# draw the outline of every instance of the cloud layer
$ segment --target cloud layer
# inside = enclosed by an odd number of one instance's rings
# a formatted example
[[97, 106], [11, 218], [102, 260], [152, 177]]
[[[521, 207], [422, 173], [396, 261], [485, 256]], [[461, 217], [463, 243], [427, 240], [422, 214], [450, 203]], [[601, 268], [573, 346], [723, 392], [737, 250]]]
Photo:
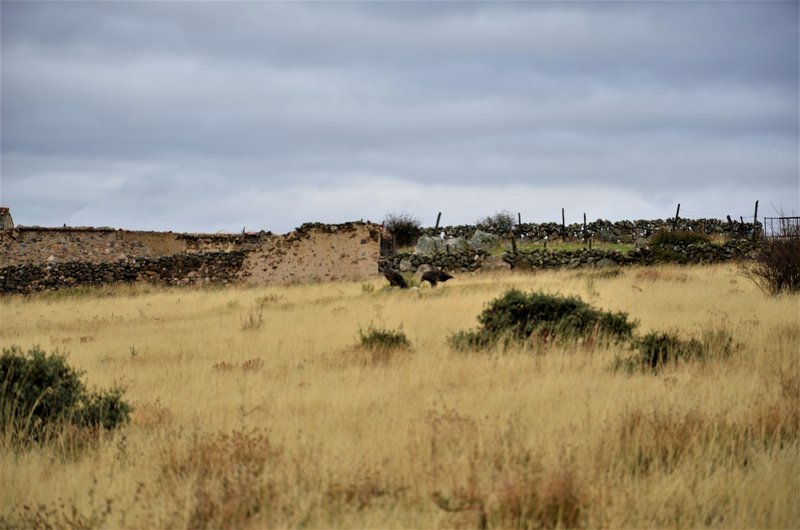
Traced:
[[561, 210], [609, 219], [671, 216], [678, 201], [688, 216], [752, 215], [753, 202], [760, 198], [763, 212], [800, 213], [798, 2], [606, 3], [472, 3], [100, 2], [2, 3], [2, 200], [20, 224], [87, 225], [191, 231], [262, 229], [284, 232], [306, 221], [381, 220], [387, 212], [407, 211], [432, 224], [438, 210], [447, 224], [469, 222], [499, 210], [519, 211], [529, 221], [554, 220]]

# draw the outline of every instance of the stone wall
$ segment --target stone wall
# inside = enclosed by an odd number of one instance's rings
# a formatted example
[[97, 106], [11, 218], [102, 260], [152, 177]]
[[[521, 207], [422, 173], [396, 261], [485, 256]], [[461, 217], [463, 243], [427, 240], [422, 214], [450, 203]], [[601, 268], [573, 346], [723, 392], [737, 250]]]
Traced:
[[53, 262], [45, 264], [21, 264], [0, 269], [0, 292], [26, 294], [39, 291], [81, 286], [97, 286], [105, 284], [118, 283], [146, 282], [170, 285], [195, 285], [213, 283], [223, 284], [240, 282], [246, 275], [242, 267], [247, 252], [241, 251], [199, 254], [176, 254], [172, 256], [128, 258], [115, 262], [92, 263], [88, 262]]
[[235, 283], [256, 284], [367, 278], [376, 275], [380, 251], [381, 227], [360, 221], [335, 225], [307, 224], [288, 234], [280, 236], [265, 232], [245, 234], [177, 234], [169, 232], [142, 232], [97, 228], [54, 228], [22, 227], [0, 231], [0, 293], [22, 293], [73, 286], [136, 281], [153, 281], [168, 284]]
[[[761, 229], [761, 223], [748, 223], [732, 220], [730, 222], [718, 219], [679, 219], [676, 224], [673, 219], [642, 220], [613, 222], [599, 219], [586, 224], [587, 236], [597, 241], [631, 243], [639, 239], [646, 239], [658, 231], [668, 229], [674, 229], [711, 235], [717, 234], [732, 238], [743, 238], [752, 236], [754, 229]], [[569, 224], [564, 227], [559, 223], [525, 223], [514, 226], [513, 231], [516, 237], [523, 240], [538, 241], [545, 239], [552, 240], [566, 239], [575, 240], [581, 239], [583, 235], [583, 225], [576, 223]], [[478, 229], [507, 238], [507, 233], [497, 233], [493, 226], [473, 225], [457, 225], [437, 228], [426, 228], [421, 231], [427, 236], [439, 236], [443, 231], [446, 238], [468, 238]]]
[[723, 261], [752, 258], [758, 243], [746, 240], [732, 240], [720, 245], [704, 243], [655, 249], [647, 247], [638, 249], [628, 253], [617, 251], [596, 250], [554, 251], [542, 249], [512, 253], [508, 252], [499, 257], [492, 257], [485, 251], [439, 252], [428, 255], [410, 253], [398, 254], [384, 261], [392, 267], [404, 272], [415, 271], [424, 263], [449, 271], [467, 272], [485, 268], [496, 268], [498, 260], [505, 264], [505, 268], [516, 270], [534, 269], [573, 268], [589, 266], [630, 265], [650, 265], [660, 263], [701, 264], [719, 263]]

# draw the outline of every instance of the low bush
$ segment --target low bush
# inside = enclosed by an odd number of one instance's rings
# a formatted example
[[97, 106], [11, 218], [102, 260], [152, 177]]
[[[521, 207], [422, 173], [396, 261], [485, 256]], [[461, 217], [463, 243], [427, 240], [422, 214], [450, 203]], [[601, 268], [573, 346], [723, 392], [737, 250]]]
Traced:
[[693, 338], [686, 340], [681, 339], [673, 332], [651, 332], [632, 341], [637, 352], [635, 355], [625, 358], [616, 358], [612, 364], [612, 370], [630, 373], [643, 371], [656, 373], [668, 365], [681, 361], [696, 360], [705, 360], [728, 357], [737, 346], [728, 332], [723, 329], [716, 330], [704, 330], [701, 339]]
[[676, 263], [689, 263], [689, 258], [678, 249], [691, 245], [706, 244], [710, 244], [710, 239], [706, 235], [695, 232], [683, 231], [662, 231], [655, 234], [650, 240], [650, 259], [655, 262]]
[[764, 291], [770, 294], [776, 295], [783, 292], [792, 293], [800, 292], [800, 236], [780, 239], [773, 239], [765, 241], [761, 244], [753, 263], [745, 266], [742, 273]]
[[421, 221], [408, 213], [390, 213], [385, 218], [383, 222], [384, 228], [394, 236], [396, 247], [406, 247], [415, 245], [418, 237], [422, 234]]
[[616, 342], [624, 342], [630, 339], [638, 323], [628, 321], [627, 314], [620, 312], [615, 313], [598, 310], [576, 297], [547, 294], [540, 292], [527, 294], [513, 288], [490, 303], [477, 318], [481, 326], [476, 330], [454, 333], [449, 339], [450, 346], [458, 350], [472, 350], [490, 348], [502, 342], [505, 347], [513, 343], [524, 343], [531, 340], [543, 342], [604, 339]]
[[476, 221], [477, 228], [483, 231], [498, 235], [504, 236], [513, 230], [516, 223], [515, 217], [509, 211], [503, 211], [495, 213], [495, 214]]
[[373, 351], [395, 349], [406, 349], [410, 347], [410, 343], [402, 329], [394, 330], [387, 330], [376, 328], [370, 325], [366, 331], [359, 329], [359, 342], [362, 347]]
[[122, 390], [117, 388], [102, 392], [88, 391], [81, 379], [82, 373], [68, 366], [65, 357], [57, 352], [49, 355], [36, 346], [25, 353], [19, 347], [13, 346], [0, 354], [0, 432], [14, 439], [27, 440], [41, 440], [53, 429], [68, 424], [81, 427], [113, 429], [127, 422], [132, 409], [122, 398]]

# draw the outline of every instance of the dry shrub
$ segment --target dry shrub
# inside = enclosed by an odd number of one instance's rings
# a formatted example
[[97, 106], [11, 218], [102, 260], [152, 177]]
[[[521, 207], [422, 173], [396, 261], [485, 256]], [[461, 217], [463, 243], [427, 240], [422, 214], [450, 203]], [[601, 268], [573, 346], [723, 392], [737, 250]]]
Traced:
[[482, 488], [475, 488], [473, 484], [466, 484], [447, 495], [439, 491], [434, 492], [433, 501], [442, 510], [455, 513], [466, 512], [472, 513], [477, 526], [481, 528], [489, 527], [522, 529], [535, 528], [576, 528], [582, 525], [585, 512], [586, 496], [573, 470], [569, 468], [562, 468], [546, 472], [536, 473], [512, 473]]
[[780, 401], [773, 403], [763, 403], [754, 407], [744, 416], [731, 421], [721, 416], [702, 415], [695, 411], [680, 413], [668, 411], [655, 411], [648, 413], [638, 410], [624, 413], [616, 425], [606, 430], [598, 447], [598, 461], [618, 466], [623, 473], [635, 475], [645, 475], [658, 471], [670, 473], [683, 463], [698, 459], [714, 467], [746, 467], [753, 459], [754, 454], [800, 440], [800, 409], [797, 402]]
[[278, 493], [277, 488], [266, 472], [270, 464], [279, 459], [282, 453], [281, 449], [273, 445], [265, 434], [255, 431], [235, 431], [229, 434], [221, 433], [215, 435], [195, 434], [188, 447], [182, 449], [175, 443], [170, 443], [162, 449], [161, 460], [162, 474], [166, 480], [178, 483], [187, 479], [194, 479], [188, 526], [193, 528], [241, 527], [267, 510], [274, 503]]
[[800, 403], [800, 369], [796, 364], [788, 367], [780, 366], [774, 370], [773, 375], [775, 382], [781, 391], [781, 396], [785, 399], [791, 402]]
[[458, 467], [464, 465], [464, 457], [475, 452], [479, 439], [479, 432], [476, 420], [455, 410], [445, 406], [442, 410], [429, 410], [424, 414], [423, 425], [424, 436], [428, 441], [428, 457], [431, 463], [432, 471], [439, 473], [448, 473], [453, 465]]
[[742, 427], [745, 435], [749, 438], [754, 439], [767, 447], [775, 445], [781, 446], [786, 443], [797, 442], [800, 438], [800, 401], [790, 399], [772, 403], [763, 403], [752, 408]]
[[258, 371], [262, 369], [264, 364], [262, 359], [257, 358], [252, 358], [241, 363], [240, 367], [244, 371]]
[[636, 272], [634, 277], [636, 280], [653, 282], [658, 281], [663, 281], [685, 283], [689, 277], [687, 273], [667, 269], [653, 268], [644, 268]]
[[152, 429], [168, 425], [173, 420], [173, 414], [168, 408], [163, 406], [158, 399], [154, 402], [150, 403], [136, 403], [132, 415], [132, 423], [146, 429]]
[[74, 504], [62, 498], [56, 500], [46, 504], [40, 503], [34, 506], [26, 504], [18, 508], [13, 516], [0, 516], [0, 528], [9, 529], [40, 529], [53, 530], [65, 528], [76, 529], [88, 529], [108, 527], [108, 520], [113, 510], [116, 499], [111, 497], [97, 498], [97, 479], [94, 477], [92, 485], [87, 492], [89, 503], [88, 509], [80, 509]]
[[575, 473], [568, 465], [549, 470], [543, 468], [541, 460], [523, 440], [517, 424], [510, 420], [507, 427], [487, 434], [481, 432], [478, 421], [455, 410], [445, 408], [426, 412], [421, 425], [423, 446], [420, 457], [428, 463], [427, 467], [433, 487], [431, 499], [439, 509], [452, 515], [452, 527], [464, 524], [481, 528], [537, 528], [578, 527], [584, 517], [585, 494]]
[[[243, 371], [260, 371], [263, 367], [263, 360], [256, 358], [252, 358], [240, 363], [239, 368]], [[232, 371], [237, 367], [233, 362], [222, 361], [214, 364], [212, 367], [215, 371], [222, 372], [227, 372]]]
[[249, 311], [241, 316], [241, 325], [240, 327], [242, 331], [257, 330], [261, 328], [263, 324], [263, 313], [264, 305], [260, 303], [252, 305]]
[[362, 464], [355, 467], [352, 474], [345, 477], [338, 477], [327, 486], [324, 495], [325, 500], [334, 512], [335, 508], [348, 507], [361, 511], [379, 502], [386, 504], [395, 504], [408, 488], [404, 484], [399, 484], [378, 467]]
[[680, 413], [657, 411], [647, 413], [641, 410], [633, 410], [622, 414], [617, 424], [609, 428], [603, 437], [605, 442], [600, 444], [601, 458], [612, 454], [614, 460], [621, 465], [624, 471], [635, 475], [646, 474], [656, 470], [673, 470], [684, 456], [688, 454], [696, 443], [706, 437], [708, 432], [708, 419], [696, 412]]
[[421, 221], [413, 215], [406, 213], [388, 213], [383, 222], [384, 228], [394, 236], [397, 247], [405, 247], [414, 245], [418, 237], [422, 234]]
[[571, 469], [561, 469], [544, 476], [538, 485], [536, 500], [537, 509], [535, 514], [536, 520], [542, 528], [554, 528], [558, 527], [575, 528], [579, 526], [582, 514], [583, 494], [574, 473]]
[[224, 361], [220, 361], [222, 362], [215, 363], [212, 367], [215, 371], [229, 371], [233, 370], [235, 366], [232, 363]]
[[363, 367], [374, 366], [374, 367], [391, 365], [392, 363], [399, 362], [408, 358], [410, 354], [410, 350], [403, 348], [386, 348], [372, 349], [359, 345], [355, 345], [332, 353], [326, 356], [326, 364], [332, 368], [341, 368], [353, 366], [359, 366]]
[[793, 237], [767, 240], [761, 243], [754, 262], [741, 268], [743, 275], [752, 281], [761, 289], [770, 294], [776, 295], [783, 292], [792, 293], [800, 292], [800, 234], [793, 234]]

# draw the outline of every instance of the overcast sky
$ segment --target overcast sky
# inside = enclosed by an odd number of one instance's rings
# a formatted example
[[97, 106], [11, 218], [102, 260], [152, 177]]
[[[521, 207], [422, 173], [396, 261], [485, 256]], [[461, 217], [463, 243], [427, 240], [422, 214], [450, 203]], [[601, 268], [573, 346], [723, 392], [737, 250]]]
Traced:
[[585, 211], [590, 220], [672, 217], [679, 202], [684, 217], [752, 216], [754, 201], [760, 199], [759, 215], [800, 214], [799, 1], [777, 2], [324, 2], [5, 2], [1, 3], [2, 37], [0, 203], [11, 208], [16, 224], [49, 226], [76, 225], [200, 232], [269, 230], [282, 234], [305, 222], [382, 221], [388, 212], [408, 212], [430, 226], [442, 210], [442, 224], [470, 223], [499, 211], [521, 212], [524, 222], [559, 221], [564, 206], [568, 222], [577, 222]]

